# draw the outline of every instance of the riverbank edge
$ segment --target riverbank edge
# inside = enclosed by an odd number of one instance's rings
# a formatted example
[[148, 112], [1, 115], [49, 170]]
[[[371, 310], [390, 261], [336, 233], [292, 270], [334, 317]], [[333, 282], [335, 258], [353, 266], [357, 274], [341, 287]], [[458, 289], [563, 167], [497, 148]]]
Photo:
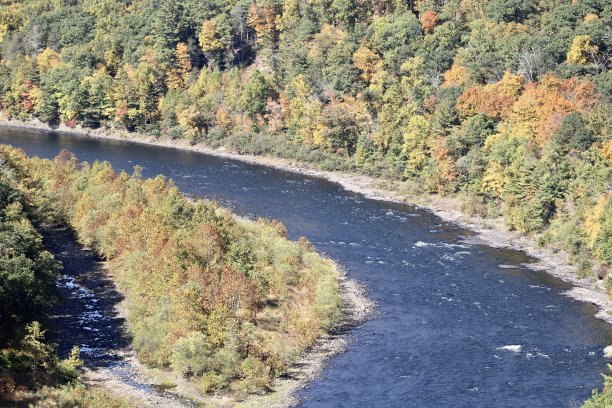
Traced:
[[330, 358], [345, 351], [349, 343], [351, 330], [363, 323], [376, 313], [377, 306], [376, 302], [366, 296], [367, 287], [361, 283], [348, 277], [346, 270], [341, 265], [328, 258], [324, 258], [331, 262], [337, 274], [342, 300], [342, 318], [337, 322], [308, 349], [292, 363], [283, 377], [274, 378], [271, 385], [274, 390], [271, 394], [251, 396], [246, 400], [234, 406], [239, 407], [264, 407], [287, 408], [298, 405], [299, 400], [296, 394], [301, 390], [305, 388], [320, 375]]
[[[172, 373], [147, 367], [137, 358], [135, 353], [131, 348], [121, 353], [127, 364], [122, 369], [130, 372], [131, 380], [154, 387], [162, 387], [169, 383], [174, 385], [161, 394], [143, 395], [142, 390], [136, 390], [129, 384], [122, 383], [122, 379], [117, 374], [117, 369], [113, 367], [103, 369], [85, 370], [85, 384], [104, 388], [130, 401], [137, 401], [145, 406], [159, 406], [160, 401], [172, 395], [195, 404], [183, 404], [178, 400], [173, 401], [178, 406], [207, 406], [241, 408], [288, 408], [296, 406], [299, 402], [296, 394], [319, 376], [330, 358], [345, 351], [349, 343], [351, 330], [369, 319], [376, 312], [377, 304], [366, 296], [367, 287], [357, 281], [348, 277], [345, 269], [331, 259], [324, 257], [332, 266], [338, 280], [342, 302], [342, 318], [336, 322], [306, 350], [296, 359], [290, 363], [287, 371], [283, 376], [273, 378], [271, 384], [272, 392], [259, 394], [249, 394], [245, 399], [237, 399], [231, 395], [202, 395], [191, 382]], [[119, 316], [126, 318], [126, 309], [123, 303], [116, 307]], [[242, 219], [242, 223], [254, 221]]]
[[[192, 384], [167, 375], [148, 368], [139, 361], [131, 348], [120, 351], [129, 367], [130, 376], [144, 384], [161, 387], [170, 378], [176, 381], [174, 390], [166, 390], [166, 396], [174, 395], [198, 403], [223, 407], [273, 407], [282, 408], [295, 406], [299, 403], [296, 394], [319, 376], [330, 358], [345, 351], [348, 344], [351, 330], [369, 319], [376, 312], [377, 304], [366, 296], [367, 287], [354, 279], [349, 278], [345, 269], [335, 261], [322, 254], [323, 259], [330, 263], [339, 285], [339, 292], [341, 299], [342, 317], [337, 321], [306, 350], [289, 364], [288, 370], [280, 377], [273, 378], [271, 384], [272, 392], [263, 394], [252, 394], [243, 400], [236, 400], [233, 396], [219, 395], [199, 395]], [[159, 395], [147, 395], [140, 390], [136, 390], [128, 384], [123, 384], [116, 374], [116, 368], [111, 367], [106, 369], [84, 369], [84, 383], [95, 388], [104, 388], [120, 397], [137, 401], [144, 406], [157, 406], [164, 397]], [[86, 129], [53, 129], [44, 123], [36, 121], [26, 122], [4, 119], [0, 110], [0, 127], [54, 131], [104, 139], [128, 140], [124, 137], [93, 134]], [[126, 311], [122, 305], [117, 305], [118, 315], [125, 317]], [[241, 222], [252, 223], [255, 221], [233, 214]], [[181, 401], [172, 401], [179, 406]], [[186, 196], [189, 201], [197, 201]]]
[[523, 265], [533, 270], [543, 271], [574, 286], [563, 294], [576, 300], [593, 304], [599, 309], [594, 316], [612, 325], [612, 303], [602, 283], [592, 277], [580, 278], [575, 267], [569, 263], [570, 256], [563, 251], [539, 246], [534, 237], [508, 230], [503, 217], [492, 219], [485, 219], [467, 215], [461, 209], [463, 202], [459, 197], [445, 197], [434, 195], [408, 195], [401, 192], [401, 182], [376, 178], [360, 174], [318, 169], [312, 164], [284, 158], [269, 156], [261, 156], [229, 152], [224, 147], [214, 148], [199, 144], [192, 145], [183, 140], [173, 140], [117, 130], [77, 128], [70, 128], [62, 124], [57, 128], [52, 128], [47, 124], [37, 120], [23, 121], [10, 119], [0, 116], [0, 126], [51, 131], [85, 136], [98, 139], [115, 140], [196, 152], [218, 157], [230, 159], [324, 179], [341, 185], [345, 190], [361, 194], [366, 198], [409, 205], [429, 211], [445, 221], [475, 232], [475, 236], [465, 239], [470, 243], [522, 251], [538, 261]]

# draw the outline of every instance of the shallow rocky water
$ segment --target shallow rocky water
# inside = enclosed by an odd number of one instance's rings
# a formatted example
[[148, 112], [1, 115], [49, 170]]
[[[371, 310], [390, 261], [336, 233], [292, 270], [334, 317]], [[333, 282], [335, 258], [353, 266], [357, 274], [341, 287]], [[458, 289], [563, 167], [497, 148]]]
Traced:
[[23, 148], [28, 155], [53, 157], [66, 147], [82, 160], [109, 160], [116, 170], [130, 170], [136, 165], [142, 166], [145, 177], [163, 174], [173, 179], [182, 191], [189, 194], [217, 200], [239, 214], [251, 217], [263, 216], [278, 219], [285, 224], [292, 240], [304, 235], [319, 249], [349, 269], [349, 276], [367, 284], [370, 296], [380, 304], [377, 316], [353, 331], [348, 350], [330, 361], [322, 376], [298, 394], [303, 407], [347, 407], [366, 406], [389, 407], [574, 407], [589, 397], [593, 388], [601, 386], [607, 360], [602, 355], [603, 348], [612, 343], [612, 326], [594, 318], [595, 307], [562, 296], [569, 285], [544, 273], [532, 271], [521, 265], [532, 260], [521, 252], [464, 243], [462, 239], [472, 233], [410, 206], [374, 201], [344, 190], [337, 184], [305, 176], [191, 152], [38, 131], [0, 128], [0, 142]]

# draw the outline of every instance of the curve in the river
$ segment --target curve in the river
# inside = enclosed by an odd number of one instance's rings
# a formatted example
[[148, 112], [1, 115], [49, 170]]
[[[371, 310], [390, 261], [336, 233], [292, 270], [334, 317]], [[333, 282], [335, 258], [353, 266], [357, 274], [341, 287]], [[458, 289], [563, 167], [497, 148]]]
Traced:
[[381, 314], [354, 330], [347, 352], [332, 358], [322, 376], [298, 394], [304, 407], [345, 407], [365, 406], [388, 407], [574, 407], [589, 397], [593, 388], [601, 385], [601, 373], [607, 367], [601, 349], [612, 342], [612, 327], [593, 317], [594, 307], [562, 296], [568, 285], [544, 273], [532, 271], [521, 265], [531, 260], [521, 252], [465, 243], [461, 240], [471, 232], [441, 221], [432, 214], [403, 205], [374, 201], [344, 190], [336, 184], [305, 176], [190, 152], [110, 141], [101, 141], [79, 136], [0, 128], [0, 143], [9, 143], [22, 148], [30, 155], [53, 157], [63, 148], [72, 150], [82, 160], [109, 160], [116, 169], [128, 170], [140, 164], [146, 177], [162, 174], [172, 178], [185, 193], [215, 199], [242, 215], [274, 217], [286, 225], [291, 239], [304, 234], [317, 248], [349, 268], [349, 276], [367, 283], [371, 297], [379, 303]]

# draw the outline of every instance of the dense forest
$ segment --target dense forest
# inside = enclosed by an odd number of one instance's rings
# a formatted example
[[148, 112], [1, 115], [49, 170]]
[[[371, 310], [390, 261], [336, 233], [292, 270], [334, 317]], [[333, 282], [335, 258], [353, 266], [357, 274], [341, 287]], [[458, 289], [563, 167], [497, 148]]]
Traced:
[[[66, 225], [73, 229], [81, 243], [93, 249], [108, 261], [109, 268], [125, 299], [128, 327], [134, 347], [142, 361], [151, 366], [171, 369], [194, 382], [202, 393], [225, 390], [245, 393], [267, 391], [272, 378], [284, 372], [287, 365], [336, 322], [341, 315], [338, 277], [333, 264], [316, 253], [305, 238], [293, 243], [285, 238], [286, 232], [282, 224], [262, 219], [256, 222], [238, 219], [212, 202], [186, 200], [173, 184], [162, 177], [143, 180], [137, 168], [133, 174], [115, 173], [107, 162], [78, 163], [74, 156], [65, 151], [54, 160], [28, 159], [18, 150], [0, 145], [0, 157], [4, 157], [4, 165], [19, 182], [19, 189], [7, 197], [26, 197], [37, 219], [47, 225]], [[21, 267], [25, 289], [16, 285], [6, 297], [25, 303], [14, 305], [12, 314], [26, 323], [31, 317], [25, 313], [17, 314], [19, 308], [40, 313], [52, 297], [39, 296], [39, 292], [53, 294], [55, 265], [52, 257], [40, 247], [40, 238], [30, 224], [19, 227], [32, 235], [32, 273]], [[7, 262], [27, 262], [25, 249], [5, 258]], [[19, 217], [20, 204], [10, 204], [6, 208]], [[20, 326], [3, 318], [11, 333]], [[29, 296], [15, 296], [18, 290], [32, 292]], [[6, 222], [23, 223], [10, 219]]]
[[122, 129], [259, 154], [272, 154], [316, 163], [327, 169], [351, 170], [407, 182], [412, 193], [463, 194], [467, 213], [491, 217], [505, 215], [509, 227], [525, 233], [539, 233], [540, 244], [552, 244], [570, 252], [583, 275], [594, 271], [603, 278], [612, 262], [612, 198], [610, 191], [612, 148], [610, 125], [611, 98], [612, 6], [605, 0], [418, 0], [256, 0], [54, 0], [0, 1], [0, 106], [7, 116], [20, 119], [36, 118], [51, 124]]

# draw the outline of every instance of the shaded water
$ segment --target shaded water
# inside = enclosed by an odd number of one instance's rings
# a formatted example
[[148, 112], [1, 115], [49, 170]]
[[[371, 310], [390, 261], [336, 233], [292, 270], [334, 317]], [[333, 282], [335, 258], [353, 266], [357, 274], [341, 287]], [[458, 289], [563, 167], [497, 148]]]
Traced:
[[[554, 277], [519, 266], [531, 260], [522, 252], [461, 243], [470, 232], [444, 222], [432, 214], [407, 206], [370, 200], [323, 180], [196, 153], [113, 141], [101, 141], [79, 136], [0, 128], [0, 143], [8, 143], [23, 149], [30, 155], [53, 157], [63, 148], [71, 150], [82, 160], [109, 160], [116, 170], [131, 170], [134, 165], [141, 165], [145, 177], [163, 174], [174, 179], [183, 192], [217, 200], [240, 215], [272, 217], [285, 223], [291, 239], [304, 235], [319, 249], [348, 268], [350, 276], [368, 284], [370, 296], [380, 303], [380, 315], [353, 331], [348, 351], [332, 359], [320, 378], [299, 393], [302, 407], [376, 406], [381, 407], [567, 407], [580, 405], [602, 381], [600, 373], [607, 367], [601, 349], [612, 342], [612, 327], [594, 318], [594, 307], [560, 295], [569, 286]], [[498, 265], [520, 265], [508, 269]]]

